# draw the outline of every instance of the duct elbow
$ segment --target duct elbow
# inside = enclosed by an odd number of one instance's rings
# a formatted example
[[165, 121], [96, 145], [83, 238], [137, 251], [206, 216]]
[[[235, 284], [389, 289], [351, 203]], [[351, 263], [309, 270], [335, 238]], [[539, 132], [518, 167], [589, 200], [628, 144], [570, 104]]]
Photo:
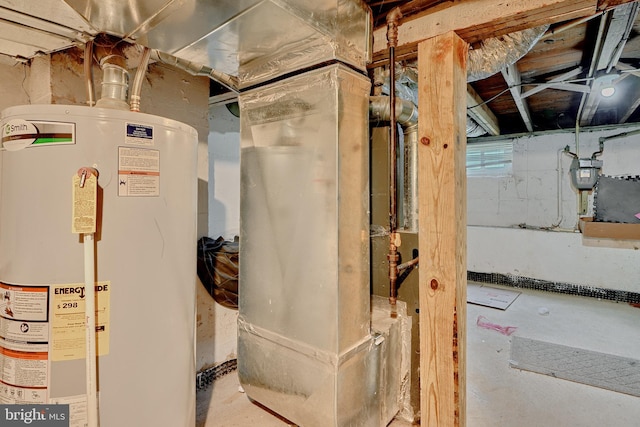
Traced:
[[[395, 99], [395, 109], [396, 121], [404, 128], [415, 126], [418, 122], [418, 109], [412, 102], [398, 98]], [[390, 100], [390, 96], [372, 96], [370, 99], [370, 104], [369, 109], [371, 118], [375, 120], [385, 121], [389, 121], [391, 117]]]

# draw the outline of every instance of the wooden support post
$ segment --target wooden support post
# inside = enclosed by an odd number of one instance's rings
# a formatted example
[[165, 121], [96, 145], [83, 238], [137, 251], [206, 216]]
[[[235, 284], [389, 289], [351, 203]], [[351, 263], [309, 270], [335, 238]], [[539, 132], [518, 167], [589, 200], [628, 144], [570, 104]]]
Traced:
[[465, 395], [466, 337], [466, 100], [467, 93], [466, 64], [468, 44], [452, 32], [422, 41], [418, 46], [419, 95], [418, 101], [419, 117], [419, 169], [418, 184], [419, 206], [419, 240], [420, 362], [421, 426], [457, 427], [466, 425]]

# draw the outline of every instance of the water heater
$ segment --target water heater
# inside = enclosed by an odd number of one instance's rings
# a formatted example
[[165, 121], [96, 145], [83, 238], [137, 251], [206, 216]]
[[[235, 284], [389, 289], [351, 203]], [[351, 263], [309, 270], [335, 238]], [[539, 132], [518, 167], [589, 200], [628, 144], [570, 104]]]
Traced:
[[145, 114], [79, 106], [43, 105], [11, 107], [2, 112], [2, 148], [0, 152], [0, 368], [0, 404], [70, 404], [71, 427], [86, 425], [83, 245], [81, 235], [72, 234], [72, 177], [81, 166], [98, 169], [98, 231], [96, 235], [96, 327], [99, 411], [101, 427], [141, 426], [192, 427], [195, 423], [195, 307], [197, 164], [197, 132], [180, 122]]

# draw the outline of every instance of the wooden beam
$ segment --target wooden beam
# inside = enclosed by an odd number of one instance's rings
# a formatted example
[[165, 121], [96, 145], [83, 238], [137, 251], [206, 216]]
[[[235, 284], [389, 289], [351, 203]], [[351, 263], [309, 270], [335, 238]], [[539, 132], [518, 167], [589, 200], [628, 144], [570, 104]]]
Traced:
[[467, 114], [491, 135], [496, 136], [500, 134], [500, 128], [496, 117], [490, 108], [485, 104], [483, 99], [478, 95], [472, 86], [468, 83], [467, 88]]
[[[418, 43], [423, 40], [455, 30], [457, 34], [469, 43], [545, 24], [549, 24], [589, 16], [596, 13], [597, 0], [514, 0], [506, 2], [491, 0], [465, 0], [463, 1], [449, 1], [428, 9], [423, 13], [410, 16], [400, 21], [397, 52], [399, 57], [408, 55], [408, 52], [415, 51]], [[380, 61], [388, 56], [387, 48], [386, 27], [375, 29], [373, 36], [374, 63]]]
[[515, 64], [511, 64], [502, 70], [502, 74], [509, 88], [515, 103], [527, 129], [529, 132], [533, 132], [532, 122], [527, 102], [522, 98], [521, 93], [522, 93], [521, 78], [520, 74]]
[[433, 427], [458, 427], [466, 425], [466, 184], [466, 66], [468, 44], [452, 32], [421, 42], [418, 48], [419, 95], [418, 99], [419, 119], [418, 167], [419, 223], [419, 251], [420, 255], [419, 288], [421, 425]]
[[[556, 84], [551, 84], [547, 87], [553, 89], [567, 91], [583, 93], [587, 93], [591, 91], [590, 85], [584, 84], [562, 83], [558, 83]], [[521, 95], [524, 99], [525, 94]]]

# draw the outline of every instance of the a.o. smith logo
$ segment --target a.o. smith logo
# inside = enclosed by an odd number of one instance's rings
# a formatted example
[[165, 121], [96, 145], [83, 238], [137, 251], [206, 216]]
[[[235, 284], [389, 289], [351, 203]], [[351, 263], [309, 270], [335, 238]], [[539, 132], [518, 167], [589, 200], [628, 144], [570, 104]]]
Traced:
[[32, 144], [38, 137], [38, 129], [31, 123], [21, 119], [13, 119], [3, 125], [2, 136], [1, 142], [3, 148], [9, 151], [18, 151]]
[[7, 123], [4, 127], [5, 131], [4, 132], [5, 136], [9, 136], [13, 134], [18, 134], [26, 132], [30, 130], [28, 124], [26, 123], [16, 123], [18, 124], [11, 123]]
[[0, 425], [4, 427], [17, 426], [60, 427], [69, 427], [69, 404], [35, 405], [14, 404], [16, 405], [0, 405]]

